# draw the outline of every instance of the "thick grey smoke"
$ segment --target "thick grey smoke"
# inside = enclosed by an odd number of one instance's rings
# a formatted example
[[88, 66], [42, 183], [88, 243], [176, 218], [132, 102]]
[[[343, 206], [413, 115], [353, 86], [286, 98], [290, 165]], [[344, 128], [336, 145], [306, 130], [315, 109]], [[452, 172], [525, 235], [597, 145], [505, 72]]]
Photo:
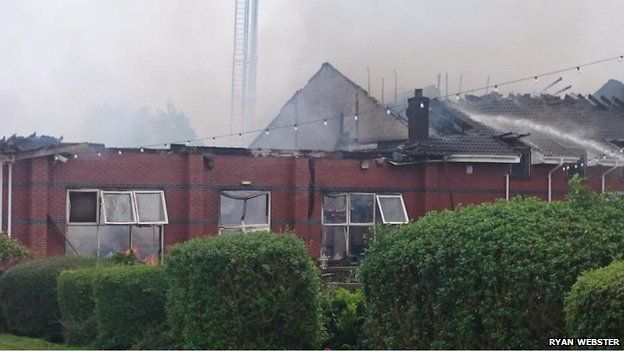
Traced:
[[[189, 118], [182, 112], [177, 110], [173, 102], [168, 102], [165, 110], [154, 111], [148, 107], [138, 107], [127, 104], [107, 104], [91, 109], [83, 122], [82, 128], [86, 139], [92, 142], [104, 143], [108, 146], [125, 147], [136, 147], [144, 145], [155, 145], [164, 141], [184, 143], [187, 139], [193, 139], [197, 136], [191, 125]], [[164, 147], [164, 145], [157, 146]]]
[[[463, 0], [430, 1], [410, 0], [259, 0], [258, 116], [250, 128], [261, 128], [277, 114], [280, 108], [327, 60], [361, 86], [367, 87], [366, 67], [371, 67], [371, 94], [380, 98], [381, 78], [385, 76], [385, 97], [388, 102], [393, 96], [393, 71], [397, 71], [399, 88], [424, 87], [436, 83], [436, 73], [449, 73], [449, 91], [456, 91], [461, 74], [464, 88], [483, 86], [489, 74], [493, 83], [621, 54], [624, 47], [620, 14], [624, 12], [624, 2], [616, 0], [589, 1]], [[228, 133], [229, 128], [234, 0], [81, 0], [0, 0], [0, 135], [41, 133], [64, 136], [67, 141], [102, 140], [82, 119], [99, 106], [111, 101], [129, 101], [130, 110], [140, 110], [135, 106], [164, 106], [167, 101], [174, 101], [201, 137]], [[564, 76], [562, 86], [571, 84], [575, 92], [592, 93], [610, 78], [624, 80], [624, 65], [614, 62]], [[550, 80], [501, 87], [501, 93], [541, 91]]]

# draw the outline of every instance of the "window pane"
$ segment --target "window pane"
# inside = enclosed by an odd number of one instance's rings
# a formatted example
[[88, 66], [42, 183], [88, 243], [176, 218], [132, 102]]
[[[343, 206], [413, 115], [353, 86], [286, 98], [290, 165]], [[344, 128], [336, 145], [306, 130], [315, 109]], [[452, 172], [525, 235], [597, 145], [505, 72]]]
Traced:
[[[67, 227], [67, 238], [68, 240], [76, 250], [80, 256], [97, 256], [97, 230], [98, 226], [93, 225], [89, 226], [78, 226], [72, 225]], [[66, 244], [66, 253], [70, 256], [75, 256], [76, 254], [69, 244]]]
[[327, 257], [331, 260], [339, 260], [346, 256], [346, 227], [338, 226], [323, 226], [323, 231], [321, 252], [321, 256], [325, 255]]
[[384, 219], [384, 223], [406, 223], [407, 221], [403, 208], [403, 201], [401, 196], [395, 196], [389, 197], [383, 196], [379, 196], [378, 198], [381, 211]]
[[130, 226], [126, 225], [109, 225], [105, 226], [100, 226], [99, 232], [100, 240], [100, 244], [99, 257], [106, 257], [116, 253], [123, 252], [129, 249], [130, 235]]
[[161, 242], [160, 237], [160, 226], [145, 226], [147, 227], [132, 226], [132, 248], [139, 259], [145, 261], [151, 257], [155, 257], [157, 258], [160, 251], [160, 246]]
[[360, 257], [364, 251], [367, 245], [369, 237], [373, 237], [371, 233], [368, 232], [372, 230], [372, 227], [364, 226], [349, 226], [349, 253], [355, 256]]
[[69, 207], [70, 211], [69, 218], [69, 222], [78, 223], [93, 223], [97, 222], [97, 192], [83, 192], [69, 191]]
[[323, 215], [324, 223], [337, 223], [339, 224], [346, 223], [346, 194], [329, 194], [324, 196], [323, 203]]
[[219, 224], [222, 226], [242, 226], [242, 221], [244, 205], [244, 200], [233, 199], [225, 196], [221, 195], [220, 200], [220, 220]]
[[374, 223], [374, 195], [370, 194], [365, 195], [363, 194], [352, 194], [350, 198], [350, 217], [351, 223]]
[[135, 193], [136, 197], [138, 213], [138, 218], [140, 222], [165, 222], [166, 220], [164, 210], [163, 198], [160, 193]]
[[104, 193], [103, 195], [106, 218], [107, 222], [119, 223], [128, 222], [134, 222], [132, 207], [132, 198], [130, 193]]
[[268, 196], [267, 194], [259, 196], [253, 197], [247, 200], [247, 204], [245, 216], [244, 221], [245, 225], [264, 224], [268, 224], [269, 219], [268, 216]]

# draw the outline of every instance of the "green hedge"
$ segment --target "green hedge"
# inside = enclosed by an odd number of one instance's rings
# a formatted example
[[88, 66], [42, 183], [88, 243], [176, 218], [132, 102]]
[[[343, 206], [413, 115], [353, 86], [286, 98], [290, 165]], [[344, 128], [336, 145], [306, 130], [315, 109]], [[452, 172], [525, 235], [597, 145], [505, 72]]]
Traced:
[[343, 288], [331, 288], [321, 294], [321, 303], [324, 319], [324, 325], [326, 334], [323, 343], [323, 348], [332, 349], [362, 349], [363, 326], [366, 315], [364, 300], [364, 296], [362, 290], [351, 292]]
[[419, 349], [442, 348], [480, 349], [503, 348], [543, 348], [547, 339], [564, 337], [563, 297], [575, 281], [579, 273], [590, 268], [605, 266], [619, 253], [624, 252], [624, 201], [616, 197], [606, 201], [600, 196], [576, 187], [570, 197], [570, 201], [548, 203], [534, 199], [503, 201], [430, 214], [391, 233], [382, 236], [371, 246], [361, 267], [361, 277], [364, 287], [369, 318], [367, 324], [368, 346], [372, 348], [414, 348]]
[[569, 337], [587, 338], [596, 337], [615, 338], [624, 339], [624, 260], [613, 263], [606, 267], [586, 272], [580, 276], [567, 295], [565, 301], [566, 332]]
[[97, 268], [85, 268], [83, 269], [66, 271], [62, 272], [58, 279], [58, 298], [63, 328], [63, 334], [65, 342], [70, 345], [86, 345], [95, 341], [97, 333], [92, 284]]
[[99, 269], [93, 277], [93, 292], [97, 325], [97, 347], [107, 349], [127, 349], [132, 347], [138, 342], [144, 342], [144, 334], [164, 329], [167, 284], [162, 267], [156, 267], [140, 265], [132, 266], [115, 266]]
[[5, 273], [0, 280], [0, 303], [10, 332], [15, 334], [42, 338], [52, 341], [58, 341], [62, 339], [62, 326], [60, 322], [60, 314], [57, 295], [57, 277], [62, 271], [95, 264], [95, 260], [75, 257], [52, 257], [32, 261], [16, 266]]
[[290, 233], [275, 234], [266, 233], [234, 234], [197, 239], [174, 246], [166, 260], [166, 270], [171, 284], [168, 299], [167, 311], [172, 334], [180, 337], [181, 347], [197, 349], [222, 349], [226, 348], [249, 349], [307, 349], [320, 347], [321, 337], [321, 318], [318, 299], [319, 289], [319, 280], [317, 271], [307, 252], [303, 241]]

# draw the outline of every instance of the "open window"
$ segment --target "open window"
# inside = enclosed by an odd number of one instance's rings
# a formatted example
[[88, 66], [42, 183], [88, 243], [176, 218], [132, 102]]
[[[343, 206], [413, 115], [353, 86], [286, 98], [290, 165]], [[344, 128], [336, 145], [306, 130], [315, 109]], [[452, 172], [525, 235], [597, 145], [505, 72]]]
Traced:
[[67, 223], [80, 224], [97, 224], [99, 221], [99, 192], [96, 190], [69, 190], [67, 197]]
[[137, 220], [139, 224], [168, 224], [168, 219], [165, 199], [163, 191], [134, 191], [137, 211]]
[[163, 224], [168, 224], [168, 218], [164, 192], [159, 190], [148, 190], [106, 191], [95, 189], [70, 189], [67, 194], [67, 240], [66, 251], [68, 255], [72, 255], [105, 257], [119, 252], [123, 252], [131, 248], [139, 259], [144, 260], [161, 257], [163, 242]]
[[262, 191], [222, 191], [220, 197], [219, 229], [221, 233], [234, 232], [245, 232], [270, 230], [270, 193]]
[[408, 218], [407, 213], [403, 199], [402, 195], [377, 195], [377, 201], [378, 203], [382, 221], [385, 224], [402, 224], [408, 222]]
[[136, 217], [133, 202], [133, 195], [131, 191], [102, 191], [102, 202], [103, 222], [106, 224], [132, 224], [136, 223]]

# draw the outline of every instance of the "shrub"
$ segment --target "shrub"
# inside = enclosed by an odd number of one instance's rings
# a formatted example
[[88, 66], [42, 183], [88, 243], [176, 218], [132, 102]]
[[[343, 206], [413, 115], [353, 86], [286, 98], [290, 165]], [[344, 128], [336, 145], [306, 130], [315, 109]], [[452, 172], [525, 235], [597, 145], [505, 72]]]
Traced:
[[26, 260], [32, 258], [32, 253], [27, 249], [16, 241], [10, 238], [4, 233], [0, 233], [0, 275], [16, 265], [22, 263]]
[[579, 273], [587, 269], [606, 265], [624, 249], [624, 202], [618, 198], [606, 198], [577, 191], [570, 201], [548, 203], [535, 199], [503, 201], [430, 214], [391, 233], [382, 236], [371, 246], [361, 267], [361, 274], [369, 317], [366, 326], [369, 347], [398, 348], [458, 348], [467, 349], [502, 348], [542, 348], [546, 339], [564, 337], [563, 297]]
[[335, 288], [323, 293], [322, 295], [321, 304], [323, 312], [325, 330], [327, 335], [323, 343], [323, 348], [336, 349], [362, 349], [362, 330], [365, 318], [364, 296], [361, 290], [351, 292], [342, 288]]
[[129, 266], [113, 266], [99, 269], [93, 277], [93, 293], [95, 304], [95, 312], [97, 323], [97, 347], [107, 349], [128, 349], [136, 342], [142, 339], [144, 334], [158, 328], [162, 328], [165, 320], [165, 306], [167, 285], [162, 267], [158, 266], [133, 265]]
[[565, 301], [565, 308], [566, 332], [569, 337], [587, 338], [592, 337], [624, 338], [624, 260], [613, 263], [606, 267], [586, 272], [580, 276], [567, 295]]
[[174, 246], [166, 260], [166, 270], [171, 284], [168, 299], [167, 312], [172, 334], [181, 336], [181, 346], [188, 348], [211, 349], [235, 348], [242, 349], [306, 349], [319, 347], [321, 334], [321, 319], [318, 300], [319, 280], [317, 271], [307, 252], [302, 240], [289, 233], [276, 234], [266, 233], [241, 233], [197, 239]]
[[63, 328], [63, 335], [66, 343], [72, 345], [86, 345], [95, 341], [96, 335], [96, 320], [94, 311], [95, 305], [93, 297], [92, 280], [98, 268], [83, 268], [85, 269], [71, 270], [62, 272], [58, 279], [58, 298]]
[[57, 277], [62, 271], [95, 264], [95, 260], [75, 257], [52, 257], [32, 261], [16, 266], [5, 273], [0, 280], [0, 303], [10, 331], [15, 334], [42, 338], [52, 341], [58, 341], [62, 339], [62, 327], [60, 321], [60, 314], [57, 296]]

